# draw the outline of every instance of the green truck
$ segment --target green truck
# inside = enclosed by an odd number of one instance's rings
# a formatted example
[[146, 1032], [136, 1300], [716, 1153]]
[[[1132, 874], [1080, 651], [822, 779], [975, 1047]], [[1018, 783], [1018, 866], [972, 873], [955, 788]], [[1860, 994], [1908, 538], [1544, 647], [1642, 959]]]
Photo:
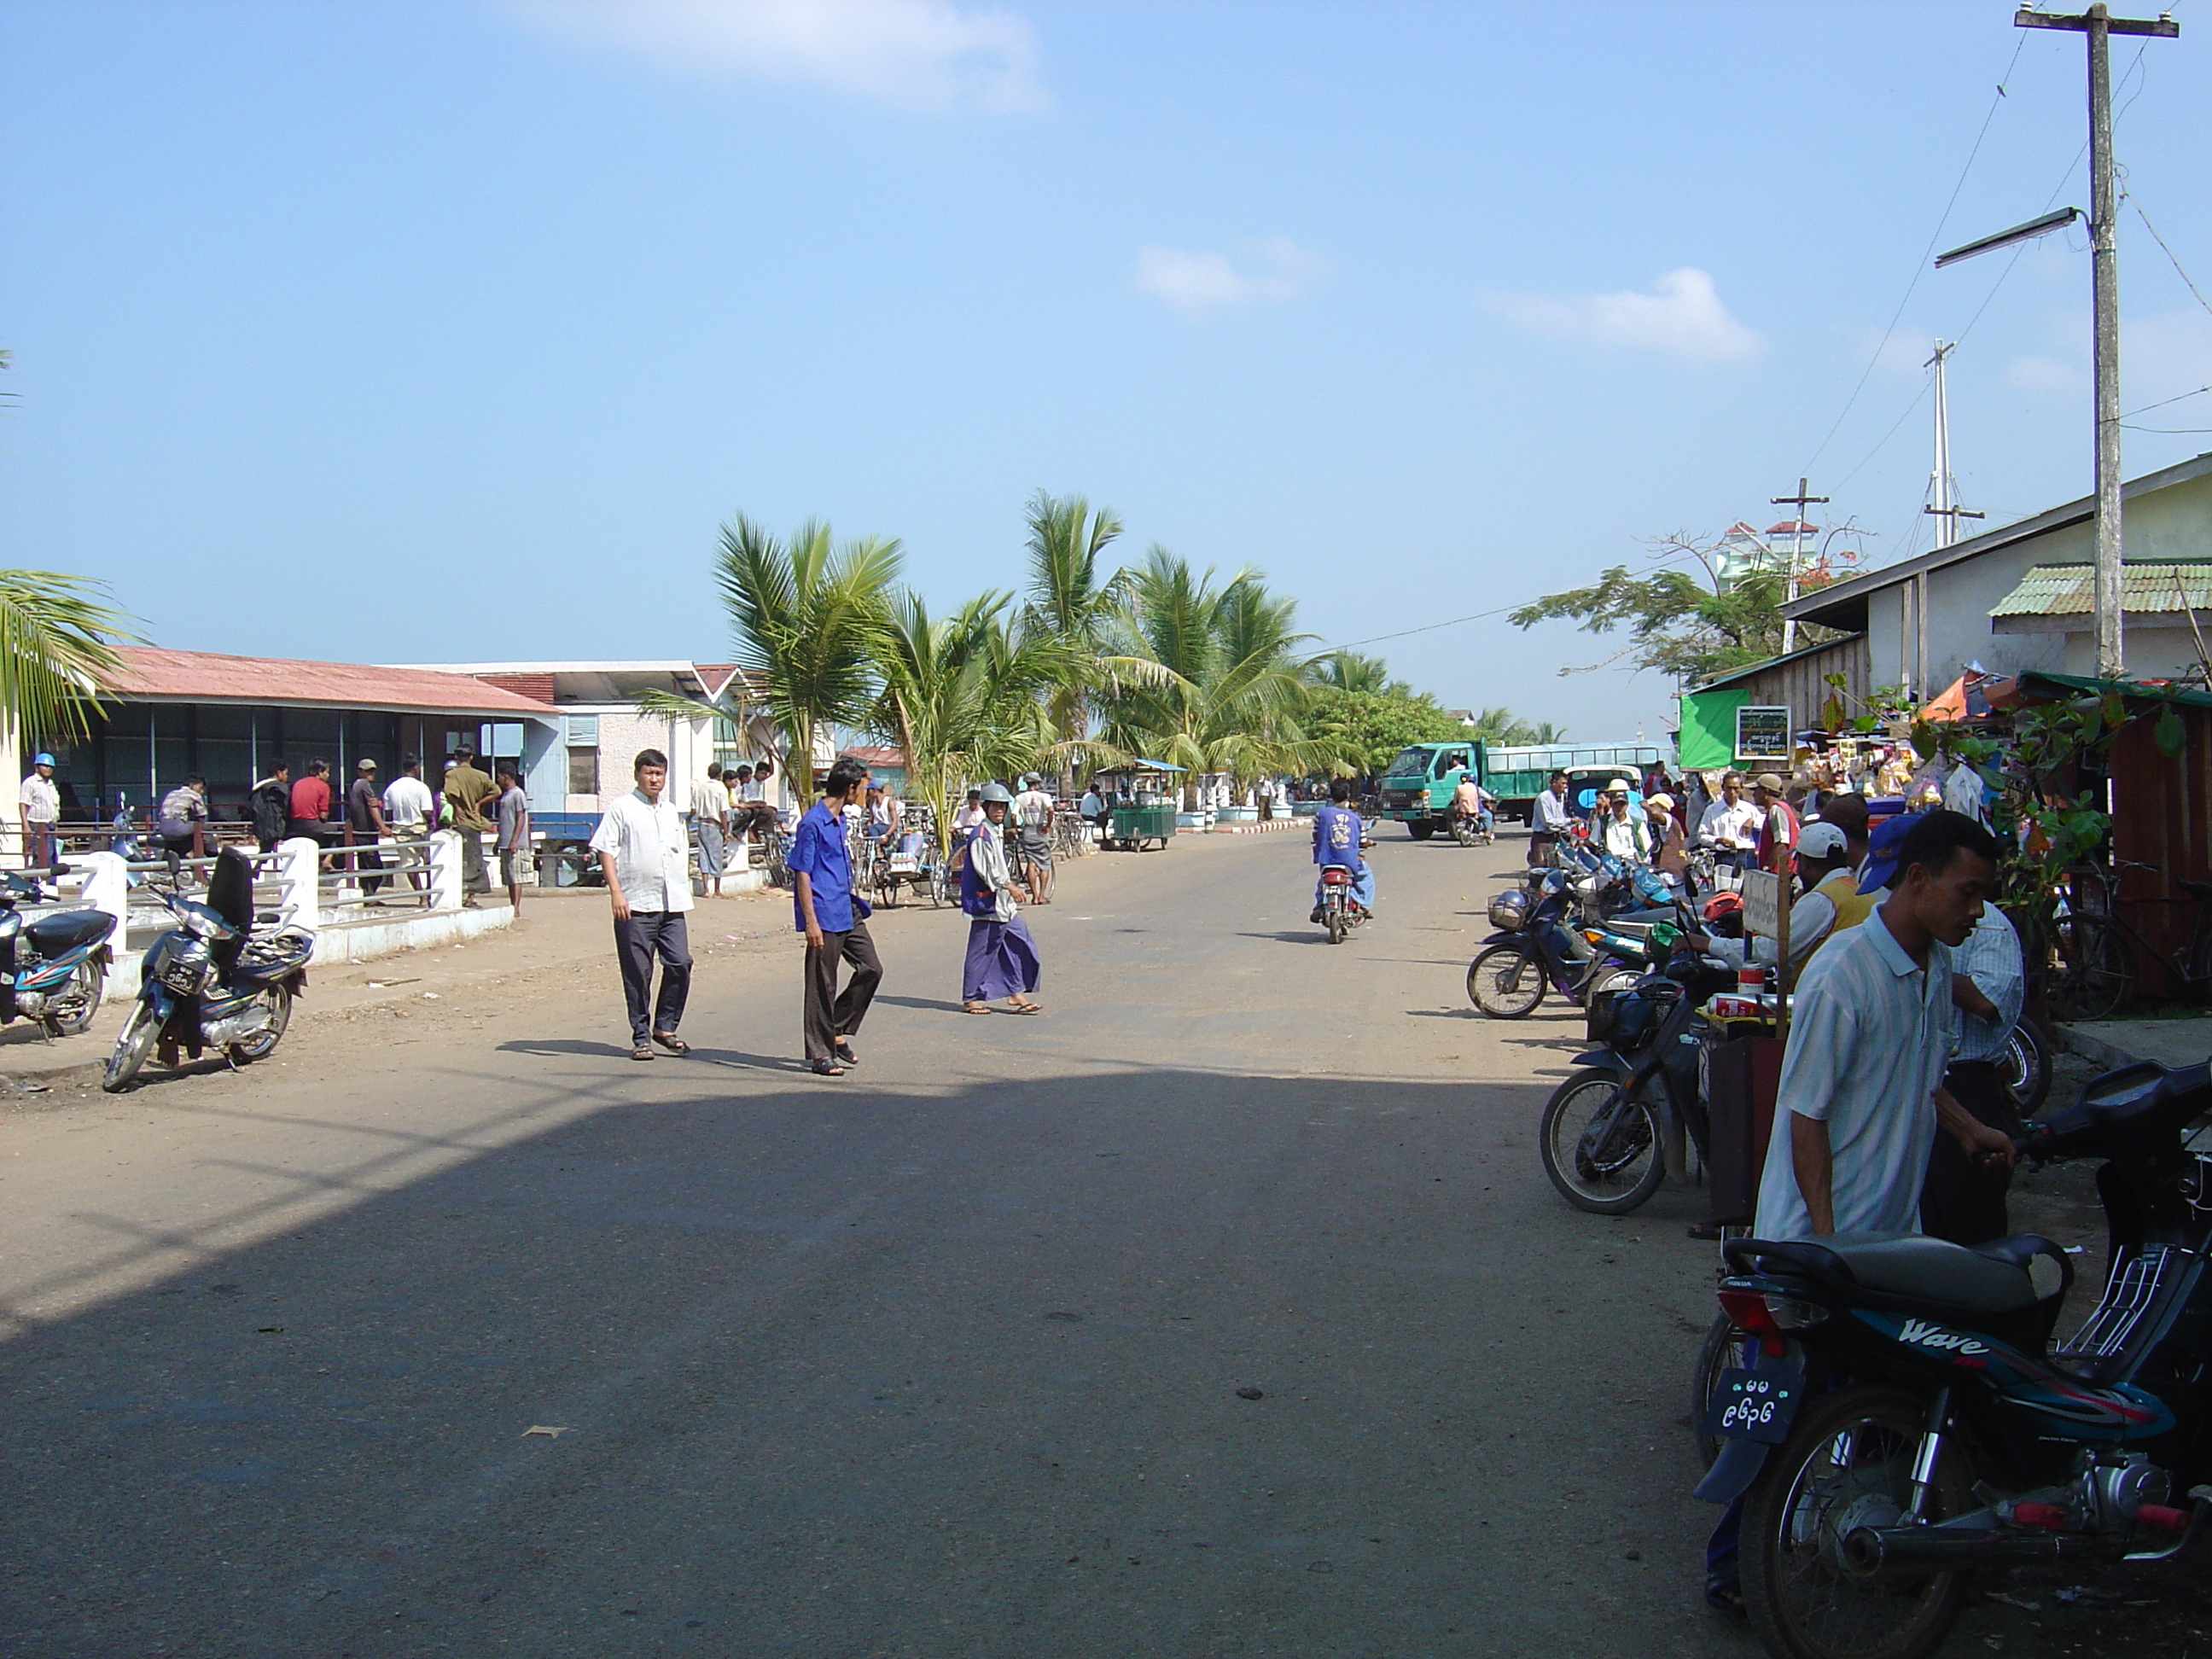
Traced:
[[1449, 830], [1449, 805], [1459, 780], [1470, 774], [1497, 798], [1500, 817], [1531, 818], [1534, 796], [1545, 788], [1555, 768], [1570, 772], [1571, 805], [1577, 812], [1587, 811], [1596, 791], [1613, 776], [1625, 776], [1640, 794], [1644, 776], [1662, 760], [1659, 746], [1649, 744], [1528, 745], [1495, 748], [1476, 740], [1409, 744], [1392, 760], [1378, 783], [1378, 817], [1406, 823], [1413, 839], [1423, 840]]
[[1441, 830], [1448, 832], [1449, 805], [1461, 778], [1472, 775], [1480, 782], [1485, 782], [1486, 744], [1477, 740], [1409, 744], [1395, 757], [1378, 781], [1378, 817], [1405, 822], [1414, 840], [1426, 840]]

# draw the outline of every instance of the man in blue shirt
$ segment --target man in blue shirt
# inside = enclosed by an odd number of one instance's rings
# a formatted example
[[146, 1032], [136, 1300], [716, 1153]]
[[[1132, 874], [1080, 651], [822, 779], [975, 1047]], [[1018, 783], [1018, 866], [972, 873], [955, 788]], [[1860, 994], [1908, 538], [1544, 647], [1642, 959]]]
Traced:
[[[822, 800], [802, 816], [786, 863], [793, 878], [795, 925], [806, 939], [803, 1026], [806, 1062], [812, 1073], [839, 1078], [859, 1060], [848, 1039], [859, 1029], [882, 976], [882, 967], [865, 921], [871, 907], [854, 894], [844, 811], [866, 781], [866, 768], [849, 757], [840, 757], [827, 773]], [[851, 965], [853, 975], [841, 994], [836, 983], [839, 962]]]
[[[1348, 806], [1352, 789], [1348, 780], [1338, 779], [1330, 785], [1330, 803], [1321, 807], [1314, 817], [1313, 861], [1316, 866], [1345, 867], [1354, 871], [1351, 897], [1371, 915], [1374, 900], [1373, 871], [1365, 865], [1360, 851], [1363, 827], [1360, 816]], [[1317, 877], [1314, 908], [1310, 921], [1321, 923], [1323, 879]]]

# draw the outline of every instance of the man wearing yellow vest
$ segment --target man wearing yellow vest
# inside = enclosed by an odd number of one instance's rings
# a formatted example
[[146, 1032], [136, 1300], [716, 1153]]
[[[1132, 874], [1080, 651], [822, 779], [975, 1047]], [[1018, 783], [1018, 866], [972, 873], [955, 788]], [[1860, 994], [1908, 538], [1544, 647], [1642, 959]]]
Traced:
[[[1791, 905], [1790, 919], [1790, 957], [1793, 968], [1800, 972], [1822, 944], [1839, 933], [1863, 923], [1887, 891], [1882, 888], [1862, 895], [1850, 841], [1844, 827], [1820, 819], [1803, 825], [1796, 849], [1796, 867], [1809, 888]], [[1696, 949], [1740, 966], [1747, 961], [1772, 960], [1773, 942], [1691, 935], [1687, 941]], [[1746, 956], [1754, 949], [1762, 954]]]

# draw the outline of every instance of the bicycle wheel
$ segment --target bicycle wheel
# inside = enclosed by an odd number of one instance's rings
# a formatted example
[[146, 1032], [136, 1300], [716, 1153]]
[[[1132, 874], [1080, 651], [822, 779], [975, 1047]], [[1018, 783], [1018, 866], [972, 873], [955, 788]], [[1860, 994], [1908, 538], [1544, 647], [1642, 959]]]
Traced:
[[1544, 1000], [1547, 978], [1542, 961], [1533, 949], [1518, 944], [1501, 943], [1481, 951], [1470, 964], [1466, 984], [1471, 1001], [1480, 1011], [1492, 1018], [1517, 1018], [1529, 1014]]
[[2128, 1001], [2133, 992], [2133, 968], [2127, 943], [2104, 917], [2078, 911], [2058, 918], [2052, 924], [2048, 1002], [2056, 1018], [2072, 1022], [2108, 1018]]

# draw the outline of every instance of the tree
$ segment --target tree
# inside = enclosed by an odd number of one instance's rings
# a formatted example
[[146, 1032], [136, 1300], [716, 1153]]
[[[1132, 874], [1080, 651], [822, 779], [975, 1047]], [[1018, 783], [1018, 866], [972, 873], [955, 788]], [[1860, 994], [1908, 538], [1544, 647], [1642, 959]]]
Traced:
[[100, 698], [124, 667], [115, 644], [142, 642], [125, 614], [105, 602], [107, 586], [94, 579], [42, 570], [0, 569], [0, 720], [26, 739], [82, 738], [102, 708]]
[[1379, 775], [1401, 748], [1412, 744], [1452, 741], [1467, 738], [1468, 730], [1431, 696], [1384, 690], [1345, 690], [1326, 685], [1315, 689], [1306, 726], [1314, 740], [1334, 751], [1347, 771]]
[[[1604, 634], [1626, 627], [1631, 644], [1599, 663], [1562, 667], [1561, 674], [1589, 672], [1629, 657], [1638, 669], [1656, 668], [1688, 688], [1729, 671], [1780, 654], [1784, 628], [1779, 609], [1788, 592], [1786, 572], [1761, 566], [1728, 574], [1719, 542], [1699, 542], [1684, 532], [1653, 540], [1653, 559], [1672, 565], [1638, 577], [1624, 564], [1607, 568], [1592, 585], [1545, 596], [1510, 613], [1509, 621], [1524, 629], [1550, 619], [1576, 619], [1586, 633]], [[1803, 625], [1802, 643], [1811, 644], [1831, 636], [1829, 630]], [[1822, 580], [1800, 574], [1801, 591]], [[1702, 571], [1702, 578], [1680, 567], [1686, 561]]]
[[1467, 733], [1494, 746], [1546, 745], [1565, 743], [1568, 738], [1565, 730], [1550, 722], [1530, 722], [1517, 716], [1508, 708], [1498, 706], [1482, 710], [1475, 715]]
[[[800, 789], [811, 774], [813, 734], [818, 726], [858, 724], [871, 713], [878, 684], [879, 649], [888, 622], [888, 599], [902, 559], [896, 539], [869, 538], [835, 544], [829, 525], [808, 520], [785, 544], [742, 514], [721, 529], [715, 580], [733, 631], [733, 652], [740, 666], [763, 687], [764, 704], [792, 744], [788, 761], [800, 769]], [[673, 694], [652, 692], [640, 696], [639, 707], [655, 712], [695, 714], [726, 713]]]
[[1348, 650], [1340, 650], [1314, 658], [1309, 665], [1309, 675], [1315, 684], [1345, 690], [1407, 696], [1413, 696], [1410, 684], [1390, 677], [1387, 663], [1382, 659]]
[[1185, 767], [1192, 773], [1225, 773], [1242, 783], [1271, 770], [1304, 770], [1331, 763], [1334, 752], [1310, 740], [1299, 724], [1309, 691], [1297, 647], [1310, 637], [1295, 629], [1295, 601], [1270, 595], [1259, 572], [1241, 569], [1224, 586], [1216, 586], [1212, 570], [1198, 573], [1181, 556], [1155, 544], [1144, 562], [1128, 573], [1126, 591], [1109, 638], [1125, 659], [1147, 659], [1168, 672], [1150, 683], [1125, 682], [1106, 702], [1097, 750], [1118, 760], [1142, 755]]
[[1123, 573], [1103, 576], [1100, 561], [1106, 547], [1122, 532], [1122, 522], [1110, 508], [1091, 509], [1084, 495], [1054, 497], [1040, 489], [1027, 503], [1029, 588], [1022, 620], [1026, 629], [1055, 635], [1073, 653], [1065, 678], [1050, 691], [1049, 711], [1054, 734], [1061, 741], [1079, 741], [1089, 735], [1092, 702], [1114, 675], [1103, 659], [1105, 636], [1122, 597]]

